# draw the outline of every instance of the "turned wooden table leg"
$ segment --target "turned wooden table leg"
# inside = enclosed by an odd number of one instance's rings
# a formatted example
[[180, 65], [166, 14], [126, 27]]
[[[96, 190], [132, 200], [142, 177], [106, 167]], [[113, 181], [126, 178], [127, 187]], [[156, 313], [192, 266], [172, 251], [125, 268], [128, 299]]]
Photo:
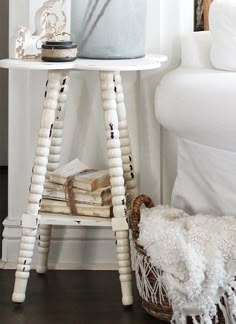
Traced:
[[122, 301], [123, 305], [130, 305], [133, 303], [132, 288], [132, 275], [130, 250], [129, 233], [126, 202], [124, 180], [123, 171], [122, 156], [118, 124], [117, 106], [116, 97], [114, 90], [113, 72], [100, 72], [100, 77], [103, 105], [105, 116], [105, 121], [107, 145], [110, 175], [113, 210], [114, 217], [112, 220], [112, 225], [116, 238], [116, 246], [118, 263], [122, 294]]
[[114, 89], [116, 96], [117, 108], [119, 124], [118, 123], [120, 142], [121, 146], [122, 158], [126, 190], [129, 195], [128, 199], [133, 200], [137, 196], [136, 187], [136, 182], [134, 169], [131, 150], [129, 135], [127, 119], [126, 114], [126, 108], [124, 100], [124, 96], [121, 77], [120, 72], [114, 72]]
[[[59, 167], [62, 145], [64, 125], [65, 110], [66, 106], [68, 88], [69, 78], [69, 71], [61, 71], [60, 82], [60, 86], [58, 99], [56, 113], [52, 133], [51, 143], [47, 167], [47, 176], [51, 172], [55, 170]], [[38, 260], [36, 270], [37, 272], [42, 274], [47, 271], [47, 266], [51, 235], [52, 225], [39, 225], [38, 248]], [[48, 85], [48, 80], [46, 84]]]
[[33, 170], [29, 192], [28, 203], [26, 212], [22, 217], [22, 235], [21, 237], [19, 254], [17, 262], [17, 269], [15, 275], [15, 283], [12, 298], [13, 302], [22, 303], [25, 299], [25, 294], [29, 276], [36, 238], [39, 219], [38, 211], [39, 212], [47, 169], [48, 160], [50, 149], [52, 134], [52, 130], [55, 119], [56, 111], [58, 104], [58, 99], [61, 87], [61, 71], [54, 71], [49, 73], [47, 88], [43, 105], [43, 109], [38, 137]]

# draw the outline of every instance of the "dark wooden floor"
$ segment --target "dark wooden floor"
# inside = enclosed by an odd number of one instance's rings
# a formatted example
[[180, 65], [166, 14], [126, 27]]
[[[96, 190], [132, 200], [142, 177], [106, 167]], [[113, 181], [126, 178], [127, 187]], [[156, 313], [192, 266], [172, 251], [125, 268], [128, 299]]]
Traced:
[[132, 307], [126, 308], [121, 304], [120, 296], [120, 288], [117, 271], [50, 271], [45, 275], [38, 275], [32, 270], [27, 291], [27, 297], [24, 304], [18, 305], [11, 302], [11, 296], [14, 279], [14, 271], [2, 270], [0, 273], [0, 324], [7, 324], [88, 324], [92, 323], [101, 324], [141, 324], [162, 323], [147, 314], [141, 307], [139, 298], [135, 288], [135, 303]]
[[[133, 289], [135, 297], [135, 302], [132, 307], [126, 308], [121, 304], [121, 299], [120, 286], [117, 271], [50, 271], [45, 275], [37, 275], [32, 269], [27, 290], [27, 297], [25, 303], [20, 305], [12, 303], [11, 298], [14, 282], [14, 271], [4, 270], [0, 270], [0, 324], [94, 324], [141, 324], [162, 323], [150, 316], [141, 308], [140, 301], [135, 285], [135, 280], [133, 280], [134, 285]], [[0, 168], [0, 222], [7, 216], [7, 168]], [[0, 230], [2, 233], [2, 225], [0, 225]]]

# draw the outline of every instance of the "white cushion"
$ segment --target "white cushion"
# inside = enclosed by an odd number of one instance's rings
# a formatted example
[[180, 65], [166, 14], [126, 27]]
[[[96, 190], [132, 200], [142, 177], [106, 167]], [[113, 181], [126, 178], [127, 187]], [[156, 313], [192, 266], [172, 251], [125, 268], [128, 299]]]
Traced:
[[181, 65], [184, 67], [197, 67], [202, 68], [204, 67], [213, 68], [210, 58], [211, 40], [211, 35], [209, 31], [203, 31], [201, 32], [192, 32], [184, 35], [182, 39], [181, 50], [181, 56], [182, 60]]
[[212, 40], [211, 54], [210, 55], [213, 66], [217, 69], [232, 71], [236, 71], [236, 0], [214, 0], [210, 6], [209, 15], [209, 27], [211, 32]]

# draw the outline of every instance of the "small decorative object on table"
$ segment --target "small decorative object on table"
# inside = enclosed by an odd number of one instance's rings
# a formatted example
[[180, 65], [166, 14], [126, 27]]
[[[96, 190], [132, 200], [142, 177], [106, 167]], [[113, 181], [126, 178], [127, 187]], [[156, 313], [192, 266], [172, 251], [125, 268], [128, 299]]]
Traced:
[[[17, 59], [40, 59], [41, 51], [41, 46], [42, 40], [50, 40], [51, 35], [70, 31], [69, 21], [70, 9], [70, 0], [49, 0], [47, 1], [39, 0], [37, 1], [31, 1], [30, 6], [30, 14], [32, 17], [32, 21], [34, 21], [34, 31], [31, 30], [29, 26], [21, 26], [19, 27], [15, 36], [15, 41], [10, 49], [10, 56]], [[35, 10], [34, 12], [33, 7]]]
[[[168, 321], [178, 324], [192, 323], [197, 324], [225, 323], [230, 324], [236, 323], [236, 283], [235, 279], [236, 267], [235, 263], [236, 237], [236, 229], [235, 216], [228, 216], [216, 217], [209, 215], [198, 215], [190, 216], [181, 210], [165, 206], [154, 207], [152, 200], [147, 195], [140, 195], [134, 200], [131, 225], [136, 251], [135, 267], [137, 288], [142, 299], [143, 308], [150, 314], [161, 320]], [[140, 216], [142, 203], [151, 209], [143, 209], [140, 221]]]
[[52, 62], [67, 62], [74, 61], [77, 57], [77, 45], [72, 42], [73, 41], [46, 41], [46, 43], [42, 44], [42, 47], [41, 58], [43, 61]]

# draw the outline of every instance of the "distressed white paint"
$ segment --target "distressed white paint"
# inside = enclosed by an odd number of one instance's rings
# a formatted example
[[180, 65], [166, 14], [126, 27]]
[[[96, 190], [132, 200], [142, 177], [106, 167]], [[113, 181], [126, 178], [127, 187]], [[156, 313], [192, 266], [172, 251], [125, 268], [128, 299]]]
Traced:
[[[89, 226], [73, 226], [70, 225], [65, 227], [61, 226], [53, 226], [48, 263], [48, 269], [75, 269], [107, 270], [117, 270], [117, 262], [114, 238], [110, 224], [105, 227]], [[10, 231], [7, 231], [7, 237], [2, 241], [5, 245], [2, 264], [0, 266], [5, 269], [16, 269], [16, 263], [19, 245], [19, 238], [21, 234], [21, 228], [19, 227], [19, 223], [12, 222], [6, 219], [4, 223], [5, 227], [10, 228]], [[36, 247], [32, 263], [32, 269], [36, 269], [36, 263], [38, 259], [37, 249]]]
[[[43, 108], [34, 161], [29, 191], [27, 209], [22, 218], [22, 232], [16, 272], [14, 289], [12, 300], [18, 303], [24, 302], [26, 289], [33, 256], [37, 230], [40, 220], [39, 212], [46, 174], [56, 169], [59, 164], [63, 130], [64, 110], [67, 97], [67, 91], [68, 71], [72, 68], [79, 68], [82, 61], [81, 69], [85, 69], [83, 60], [77, 60], [76, 65], [65, 70], [49, 70], [46, 85], [46, 90], [44, 94]], [[113, 71], [123, 67], [126, 71], [144, 69], [159, 68], [166, 57], [158, 55], [141, 59], [135, 59], [124, 62], [114, 61], [114, 68], [110, 61], [93, 61], [88, 64], [88, 69], [99, 70], [102, 96], [102, 104], [105, 115], [105, 121], [108, 162], [109, 166], [113, 209], [114, 218], [127, 218], [128, 213], [126, 204], [125, 179], [129, 194], [136, 186], [134, 175], [124, 100], [123, 89], [121, 82], [120, 72]], [[122, 293], [122, 304], [127, 305], [133, 304], [132, 287], [132, 275], [129, 234], [128, 225], [125, 231], [123, 225], [119, 228], [116, 221], [115, 231], [117, 257]], [[40, 274], [46, 272], [51, 232], [51, 224], [41, 226], [38, 245], [39, 263], [37, 270]], [[14, 68], [15, 60], [10, 59], [0, 62], [1, 67]], [[35, 64], [43, 69], [49, 65], [39, 62], [32, 62], [26, 67], [34, 69]], [[127, 166], [127, 161], [131, 169], [124, 175], [123, 166]], [[24, 68], [26, 62], [18, 61], [17, 68]], [[64, 64], [57, 64], [58, 69]], [[120, 130], [123, 134], [120, 141]]]
[[120, 141], [122, 157], [122, 162], [124, 173], [124, 177], [126, 185], [127, 192], [129, 195], [129, 199], [134, 199], [137, 194], [137, 185], [132, 158], [131, 148], [129, 136], [128, 126], [126, 112], [126, 108], [124, 98], [123, 88], [122, 85], [120, 72], [116, 72], [114, 75], [114, 85], [115, 89], [116, 99], [118, 118], [118, 124]]
[[[26, 212], [27, 215], [31, 215], [35, 220], [35, 224], [31, 225], [30, 222], [23, 222], [23, 225], [15, 277], [14, 291], [12, 297], [13, 302], [22, 303], [25, 299], [25, 293], [29, 276], [35, 244], [38, 225], [38, 214], [41, 202], [48, 161], [52, 136], [53, 127], [56, 115], [56, 111], [58, 106], [58, 100], [62, 86], [61, 81], [65, 76], [59, 71], [54, 71], [48, 73], [48, 79], [41, 118], [40, 128], [38, 136], [34, 165], [32, 171], [31, 184], [29, 190], [28, 202]], [[49, 231], [47, 229], [41, 231], [43, 238], [47, 237], [48, 238], [39, 242], [39, 254], [42, 255], [40, 259], [42, 263], [42, 256], [47, 255], [49, 244]]]
[[[127, 218], [127, 211], [125, 191], [125, 181], [123, 173], [122, 158], [123, 155], [121, 150], [120, 127], [117, 109], [115, 83], [118, 77], [112, 72], [100, 72], [100, 77], [104, 114], [105, 112], [105, 122], [107, 146], [108, 159], [110, 174], [111, 189], [112, 197], [113, 213], [115, 218]], [[130, 253], [129, 232], [128, 228], [125, 230], [116, 227], [115, 229], [117, 258], [119, 270], [122, 294], [122, 303], [125, 305], [129, 305], [133, 304], [132, 288], [131, 259]], [[126, 117], [124, 121], [126, 123]], [[128, 142], [128, 148], [130, 146]]]
[[[9, 78], [10, 89], [9, 116], [10, 127], [9, 132], [9, 206], [8, 217], [4, 222], [3, 258], [5, 268], [15, 266], [20, 234], [19, 227], [19, 220], [26, 207], [28, 189], [33, 161], [34, 147], [36, 139], [46, 76], [46, 72], [9, 71]], [[141, 80], [138, 73], [122, 73], [123, 88], [127, 110], [127, 117], [130, 127], [130, 138], [137, 181], [141, 178], [141, 190], [157, 198], [160, 184], [159, 172], [160, 168], [159, 157], [159, 126], [155, 120], [154, 109], [154, 98], [155, 90], [160, 78], [160, 70], [151, 72], [141, 72]], [[78, 156], [87, 164], [100, 168], [107, 167], [106, 150], [104, 146], [104, 139], [106, 135], [102, 127], [96, 127], [104, 124], [101, 108], [100, 91], [97, 74], [92, 72], [72, 72], [69, 92], [68, 105], [70, 110], [65, 120], [64, 143], [62, 150], [61, 162], [65, 163]], [[49, 253], [49, 268], [116, 269], [116, 256], [112, 234], [110, 228], [94, 228], [90, 227], [75, 229], [68, 227], [64, 229], [63, 227], [54, 231], [52, 235], [52, 247], [53, 253]], [[191, 7], [193, 0], [183, 1], [186, 10], [184, 18], [174, 14], [173, 5], [175, 6], [176, 0], [147, 0], [148, 4], [147, 35], [147, 52], [154, 53], [160, 52], [169, 55], [175, 49], [164, 42], [164, 38], [171, 44], [173, 39], [175, 44], [179, 42], [178, 32], [180, 21], [189, 21], [189, 27], [193, 15]], [[29, 13], [31, 6], [43, 0], [24, 0], [24, 5], [17, 0], [10, 0], [10, 42], [18, 25], [33, 26], [33, 20]], [[174, 177], [174, 167], [175, 156], [172, 149], [175, 145], [173, 140], [168, 138], [163, 141], [168, 144], [164, 152], [171, 164], [165, 177], [165, 186], [170, 188]], [[76, 12], [72, 12], [72, 25], [76, 18]], [[178, 38], [171, 39], [173, 34]], [[168, 197], [169, 190], [165, 189]], [[166, 175], [171, 174], [171, 179]], [[92, 88], [93, 96], [90, 95]], [[176, 61], [180, 60], [176, 56]]]
[[[57, 169], [59, 165], [61, 155], [63, 135], [65, 113], [67, 97], [69, 78], [69, 71], [64, 71], [60, 73], [60, 89], [59, 94], [57, 100], [57, 104], [54, 123], [53, 124], [52, 135], [49, 153], [48, 160], [47, 168], [47, 172], [46, 177], [51, 172]], [[51, 237], [52, 227], [50, 224], [42, 224], [40, 219], [38, 250], [38, 261], [36, 269], [38, 273], [45, 273], [47, 270], [48, 257]], [[47, 93], [45, 93], [47, 99], [48, 98], [49, 80], [47, 80], [46, 85], [46, 89]]]

